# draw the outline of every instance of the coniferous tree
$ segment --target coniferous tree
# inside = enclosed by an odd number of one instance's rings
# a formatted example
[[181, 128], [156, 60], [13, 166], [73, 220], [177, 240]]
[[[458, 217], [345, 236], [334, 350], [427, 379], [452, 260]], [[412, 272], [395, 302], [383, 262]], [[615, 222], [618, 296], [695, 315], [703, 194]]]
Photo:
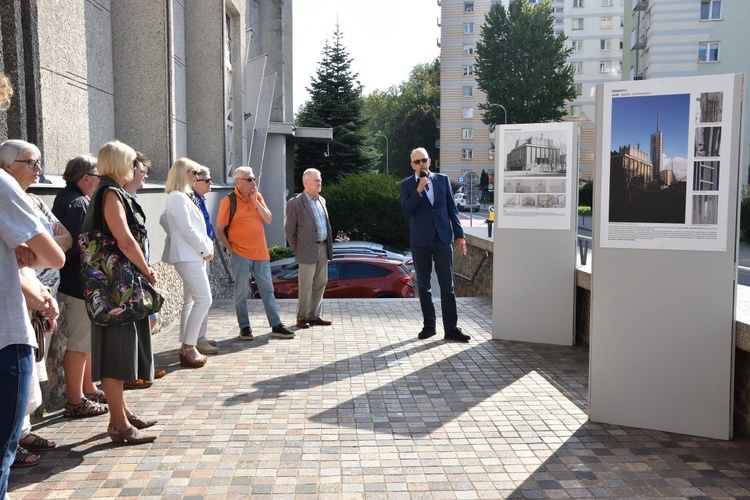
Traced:
[[329, 127], [333, 129], [333, 142], [329, 144], [317, 142], [301, 142], [296, 145], [295, 158], [295, 182], [301, 186], [301, 175], [304, 170], [311, 167], [318, 168], [326, 182], [331, 182], [343, 174], [357, 172], [368, 168], [371, 159], [367, 156], [365, 144], [364, 119], [362, 115], [362, 88], [356, 80], [357, 74], [352, 72], [351, 67], [352, 60], [342, 42], [343, 35], [337, 24], [332, 45], [327, 41], [323, 50], [323, 58], [308, 88], [311, 98], [301, 109], [296, 118], [297, 125], [311, 127]]
[[562, 105], [576, 97], [572, 66], [566, 62], [572, 48], [565, 46], [566, 36], [553, 34], [553, 16], [551, 4], [547, 1], [533, 5], [526, 0], [511, 0], [507, 9], [499, 2], [493, 5], [481, 30], [481, 38], [476, 47], [477, 59], [475, 73], [479, 88], [487, 94], [487, 103], [479, 106], [486, 111], [483, 119], [486, 124], [504, 124], [505, 117], [502, 108], [491, 104], [501, 104], [507, 112], [508, 123], [529, 123], [559, 121], [566, 113]]

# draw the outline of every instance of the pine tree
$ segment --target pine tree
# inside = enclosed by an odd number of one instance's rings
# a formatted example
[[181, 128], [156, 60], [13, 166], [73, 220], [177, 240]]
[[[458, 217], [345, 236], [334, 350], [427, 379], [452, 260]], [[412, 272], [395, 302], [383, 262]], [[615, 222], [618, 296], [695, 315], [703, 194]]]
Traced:
[[330, 182], [344, 174], [365, 170], [369, 166], [370, 160], [366, 153], [365, 145], [364, 119], [362, 115], [362, 88], [356, 80], [357, 74], [352, 72], [351, 67], [352, 60], [342, 42], [343, 35], [337, 24], [332, 45], [327, 41], [323, 50], [323, 58], [308, 88], [311, 98], [301, 109], [297, 116], [296, 123], [300, 126], [333, 128], [333, 142], [329, 144], [312, 142], [301, 142], [297, 144], [295, 155], [295, 182], [301, 184], [301, 175], [304, 170], [311, 167], [318, 168], [326, 182]]
[[530, 123], [558, 121], [567, 114], [562, 105], [576, 97], [572, 66], [566, 62], [572, 48], [565, 46], [566, 36], [553, 34], [553, 16], [551, 4], [547, 1], [532, 6], [527, 0], [511, 0], [507, 10], [501, 2], [494, 4], [485, 18], [485, 23], [481, 30], [481, 40], [476, 44], [477, 60], [475, 71], [478, 87], [487, 94], [487, 103], [479, 106], [486, 110], [483, 120], [485, 124], [502, 124], [505, 120], [503, 109], [492, 104], [502, 105], [507, 112], [508, 123]]

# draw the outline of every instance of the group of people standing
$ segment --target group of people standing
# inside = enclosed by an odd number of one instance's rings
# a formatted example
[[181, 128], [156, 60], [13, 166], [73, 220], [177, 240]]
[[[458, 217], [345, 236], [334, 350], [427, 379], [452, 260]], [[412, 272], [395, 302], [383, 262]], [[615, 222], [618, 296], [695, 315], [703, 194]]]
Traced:
[[[127, 406], [124, 385], [138, 380], [149, 386], [155, 375], [151, 342], [152, 317], [117, 326], [99, 326], [88, 320], [77, 240], [80, 233], [100, 229], [115, 239], [120, 250], [153, 286], [157, 284], [157, 274], [149, 263], [150, 251], [146, 228], [146, 214], [137, 200], [137, 191], [143, 187], [151, 164], [147, 157], [120, 141], [104, 143], [97, 156], [81, 155], [68, 161], [63, 177], [67, 185], [58, 193], [51, 210], [27, 189], [39, 180], [42, 170], [39, 148], [25, 141], [10, 140], [0, 144], [0, 208], [4, 216], [0, 224], [0, 271], [5, 279], [5, 293], [0, 294], [0, 404], [5, 409], [0, 414], [0, 498], [5, 498], [10, 465], [30, 466], [41, 460], [34, 452], [53, 449], [56, 444], [31, 432], [29, 414], [42, 403], [39, 381], [46, 379], [45, 362], [33, 363], [32, 349], [46, 350], [49, 335], [43, 345], [37, 344], [29, 316], [34, 311], [43, 317], [50, 335], [55, 330], [59, 309], [56, 296], [65, 310], [68, 336], [63, 362], [68, 397], [62, 414], [71, 419], [109, 414], [108, 434], [113, 442], [144, 443], [157, 439], [145, 430], [158, 422], [139, 417]], [[218, 238], [228, 255], [234, 278], [234, 300], [240, 340], [254, 340], [247, 307], [251, 272], [259, 291], [273, 339], [293, 339], [296, 335], [281, 322], [273, 290], [269, 254], [264, 227], [273, 220], [250, 167], [237, 167], [233, 173], [235, 189], [221, 201], [215, 230], [211, 223], [205, 197], [212, 185], [210, 170], [187, 158], [180, 158], [171, 165], [166, 182], [166, 207], [158, 221], [167, 234], [162, 261], [173, 265], [183, 282], [178, 354], [180, 365], [191, 368], [205, 367], [208, 355], [218, 353], [215, 340], [207, 338], [207, 315], [213, 300], [207, 271], [214, 256], [214, 237]], [[411, 220], [411, 242], [424, 321], [420, 340], [436, 334], [436, 316], [430, 284], [434, 264], [440, 286], [445, 339], [466, 342], [470, 339], [458, 326], [452, 275], [452, 246], [465, 255], [466, 245], [447, 176], [429, 172], [430, 160], [425, 148], [414, 149], [410, 161], [415, 174], [401, 182], [401, 213]], [[302, 176], [304, 191], [287, 201], [285, 235], [298, 261], [299, 297], [296, 318], [297, 330], [332, 324], [321, 316], [334, 238], [324, 197], [320, 196], [323, 181], [319, 170], [310, 167]], [[8, 80], [0, 74], [0, 110], [6, 108], [13, 93]], [[104, 227], [94, 228], [99, 213]]]

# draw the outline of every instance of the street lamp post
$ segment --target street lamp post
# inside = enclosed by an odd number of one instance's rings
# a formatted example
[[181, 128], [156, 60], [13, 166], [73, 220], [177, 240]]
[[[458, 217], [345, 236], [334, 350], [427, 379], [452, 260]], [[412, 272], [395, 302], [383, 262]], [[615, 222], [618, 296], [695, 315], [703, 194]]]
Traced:
[[487, 104], [490, 106], [495, 106], [499, 107], [503, 110], [504, 114], [505, 121], [505, 125], [507, 125], [508, 121], [507, 120], [507, 112], [504, 106], [499, 104], [489, 103]]
[[384, 138], [386, 142], [386, 172], [388, 175], [389, 171], [389, 141], [387, 136], [383, 134], [378, 134], [379, 136]]

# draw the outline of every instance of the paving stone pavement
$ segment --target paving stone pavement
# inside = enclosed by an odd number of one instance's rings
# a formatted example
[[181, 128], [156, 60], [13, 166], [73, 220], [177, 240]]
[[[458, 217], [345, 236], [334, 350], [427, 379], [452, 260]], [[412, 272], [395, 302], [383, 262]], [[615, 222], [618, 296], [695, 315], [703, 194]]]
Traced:
[[[220, 351], [202, 370], [179, 367], [176, 324], [154, 336], [155, 364], [168, 372], [149, 389], [126, 391], [129, 408], [143, 417], [160, 419], [152, 429], [159, 437], [152, 445], [115, 445], [106, 437], [107, 416], [70, 420], [55, 411], [33, 430], [59, 443], [36, 467], [11, 470], [10, 493], [13, 499], [96, 497], [101, 498], [350, 498], [354, 499], [591, 498], [750, 498], [750, 442], [742, 440], [721, 441], [590, 422], [587, 418], [588, 353], [586, 349], [491, 340], [491, 302], [487, 299], [458, 299], [461, 327], [474, 338], [467, 344], [445, 342], [439, 335], [423, 342], [415, 338], [422, 322], [417, 299], [326, 300], [324, 312], [335, 324], [298, 331], [295, 340], [271, 339], [260, 300], [249, 301], [255, 341], [239, 341], [232, 302], [215, 303], [210, 312], [209, 336], [217, 340]], [[280, 300], [281, 318], [294, 324], [296, 300]]]

